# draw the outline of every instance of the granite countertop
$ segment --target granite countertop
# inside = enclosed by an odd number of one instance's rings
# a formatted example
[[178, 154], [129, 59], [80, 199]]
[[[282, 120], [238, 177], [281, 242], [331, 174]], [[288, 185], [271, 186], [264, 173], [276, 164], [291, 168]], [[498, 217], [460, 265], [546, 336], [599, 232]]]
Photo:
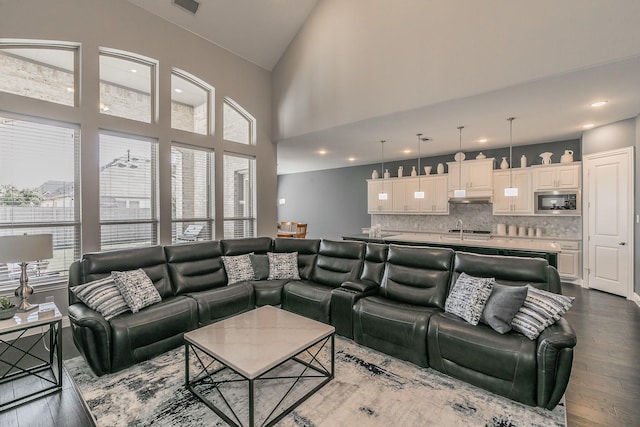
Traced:
[[561, 253], [561, 245], [552, 241], [545, 240], [542, 238], [529, 238], [514, 236], [482, 235], [473, 235], [465, 234], [462, 241], [459, 239], [459, 235], [455, 233], [387, 233], [383, 233], [382, 237], [370, 238], [368, 234], [356, 234], [342, 237], [348, 239], [361, 240], [380, 243], [398, 242], [417, 243], [429, 243], [452, 246], [481, 247], [504, 249], [539, 251], [551, 253]]
[[384, 241], [395, 241], [442, 244], [457, 246], [468, 246], [498, 248], [503, 249], [526, 250], [541, 251], [555, 253], [561, 252], [561, 248], [559, 244], [543, 240], [537, 241], [521, 239], [511, 239], [510, 236], [502, 236], [494, 237], [490, 236], [464, 235], [462, 240], [459, 239], [459, 235], [453, 233], [449, 234], [440, 234], [406, 233], [397, 235], [385, 236]]

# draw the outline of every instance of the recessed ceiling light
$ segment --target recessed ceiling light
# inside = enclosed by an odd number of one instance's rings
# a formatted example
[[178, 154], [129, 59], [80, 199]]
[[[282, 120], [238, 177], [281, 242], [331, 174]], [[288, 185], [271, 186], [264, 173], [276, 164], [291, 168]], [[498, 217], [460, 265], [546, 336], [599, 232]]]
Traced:
[[67, 87], [66, 90], [71, 93], [75, 92], [74, 91], [74, 88], [72, 87]]
[[176, 88], [173, 90], [177, 93], [182, 93], [183, 91], [182, 89]]
[[137, 71], [138, 70], [134, 69], [129, 70], [133, 73], [137, 73]]
[[410, 154], [411, 152], [411, 150], [409, 149], [405, 149], [403, 152], [406, 154]]
[[600, 107], [605, 105], [609, 102], [606, 100], [602, 100], [604, 101], [599, 101], [591, 103], [590, 106], [593, 107]]
[[319, 153], [317, 154], [323, 155], [327, 154], [327, 151], [323, 149], [320, 150], [316, 152]]
[[585, 129], [590, 129], [594, 127], [596, 125], [592, 123], [587, 123], [589, 124], [585, 124], [581, 126]]
[[482, 138], [477, 141], [480, 143], [485, 143], [489, 140], [486, 138]]
[[348, 160], [350, 162], [354, 162], [356, 159], [353, 157], [349, 157]]

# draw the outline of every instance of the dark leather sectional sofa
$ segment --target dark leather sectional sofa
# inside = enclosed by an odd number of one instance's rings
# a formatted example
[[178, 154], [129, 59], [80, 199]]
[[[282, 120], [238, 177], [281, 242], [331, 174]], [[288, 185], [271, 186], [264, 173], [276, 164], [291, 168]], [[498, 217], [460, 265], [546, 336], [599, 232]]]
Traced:
[[[273, 305], [335, 326], [337, 333], [358, 343], [421, 366], [431, 368], [528, 405], [553, 409], [563, 395], [569, 380], [576, 337], [570, 325], [563, 319], [548, 328], [533, 342], [515, 331], [502, 335], [483, 324], [473, 326], [454, 315], [444, 312], [445, 301], [453, 283], [462, 272], [479, 277], [494, 277], [503, 284], [516, 285], [530, 284], [540, 289], [561, 293], [558, 272], [543, 259], [478, 255], [441, 248], [418, 247], [358, 242], [303, 239], [276, 239], [256, 238], [202, 242], [86, 254], [70, 268], [69, 287], [107, 276], [113, 270], [145, 269], [163, 300], [136, 313], [126, 312], [108, 321], [79, 301], [70, 290], [69, 314], [75, 343], [94, 372], [99, 375], [117, 371], [181, 345], [184, 332], [266, 304]], [[299, 280], [246, 281], [228, 286], [221, 256], [252, 253], [261, 254], [268, 252], [298, 252]]]

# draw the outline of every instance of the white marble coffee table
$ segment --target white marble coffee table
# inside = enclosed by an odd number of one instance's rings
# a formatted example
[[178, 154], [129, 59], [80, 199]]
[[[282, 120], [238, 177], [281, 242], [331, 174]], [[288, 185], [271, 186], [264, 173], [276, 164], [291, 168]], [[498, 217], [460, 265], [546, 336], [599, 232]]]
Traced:
[[[244, 425], [239, 415], [227, 401], [232, 398], [225, 397], [223, 387], [231, 383], [248, 382], [248, 422], [251, 427], [256, 423], [255, 404], [256, 382], [283, 381], [291, 380], [293, 384], [260, 424], [266, 426], [273, 425], [328, 382], [334, 377], [334, 327], [270, 306], [264, 306], [195, 330], [185, 334], [185, 386], [230, 425], [239, 426]], [[321, 382], [281, 411], [277, 411], [293, 388], [310, 378], [322, 378]], [[284, 364], [301, 364], [302, 370], [294, 375], [278, 372]], [[318, 358], [318, 354], [330, 344], [330, 367], [326, 367]], [[190, 379], [190, 352], [201, 371]], [[218, 408], [211, 398], [212, 389], [224, 404], [225, 408]], [[203, 386], [209, 394], [203, 392]]]

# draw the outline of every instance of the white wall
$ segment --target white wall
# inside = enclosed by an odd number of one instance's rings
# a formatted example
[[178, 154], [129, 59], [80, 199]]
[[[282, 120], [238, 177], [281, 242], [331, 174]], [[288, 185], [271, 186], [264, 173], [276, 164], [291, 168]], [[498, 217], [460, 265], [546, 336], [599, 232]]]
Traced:
[[[80, 106], [75, 108], [52, 104], [0, 92], [0, 110], [76, 123], [81, 126], [82, 143], [81, 147], [83, 196], [82, 205], [82, 248], [84, 252], [99, 249], [98, 180], [98, 129], [108, 129], [157, 138], [159, 142], [160, 186], [160, 232], [162, 243], [170, 242], [170, 142], [174, 141], [212, 148], [216, 151], [216, 182], [222, 184], [222, 153], [226, 151], [255, 156], [257, 160], [257, 192], [258, 235], [274, 235], [277, 214], [276, 201], [276, 150], [271, 137], [271, 85], [269, 72], [148, 12], [123, 0], [23, 0], [19, 1], [0, 1], [0, 38], [58, 40], [81, 43], [80, 67], [82, 71], [81, 82]], [[101, 46], [135, 53], [159, 60], [159, 119], [157, 123], [142, 123], [97, 113], [99, 98], [98, 82], [98, 50]], [[211, 136], [198, 135], [171, 129], [170, 120], [170, 67], [177, 67], [215, 86], [215, 134]], [[228, 95], [257, 119], [257, 146], [252, 146], [222, 141], [222, 99]], [[222, 191], [216, 191], [216, 236], [222, 236]]]
[[322, 0], [316, 7], [273, 71], [274, 140], [280, 140], [342, 125], [498, 89], [525, 82], [637, 55], [640, 31], [636, 18], [640, 15], [640, 3], [636, 0], [618, 0], [611, 2], [596, 0], [540, 0], [530, 3], [495, 0], [472, 1], [466, 0]]

